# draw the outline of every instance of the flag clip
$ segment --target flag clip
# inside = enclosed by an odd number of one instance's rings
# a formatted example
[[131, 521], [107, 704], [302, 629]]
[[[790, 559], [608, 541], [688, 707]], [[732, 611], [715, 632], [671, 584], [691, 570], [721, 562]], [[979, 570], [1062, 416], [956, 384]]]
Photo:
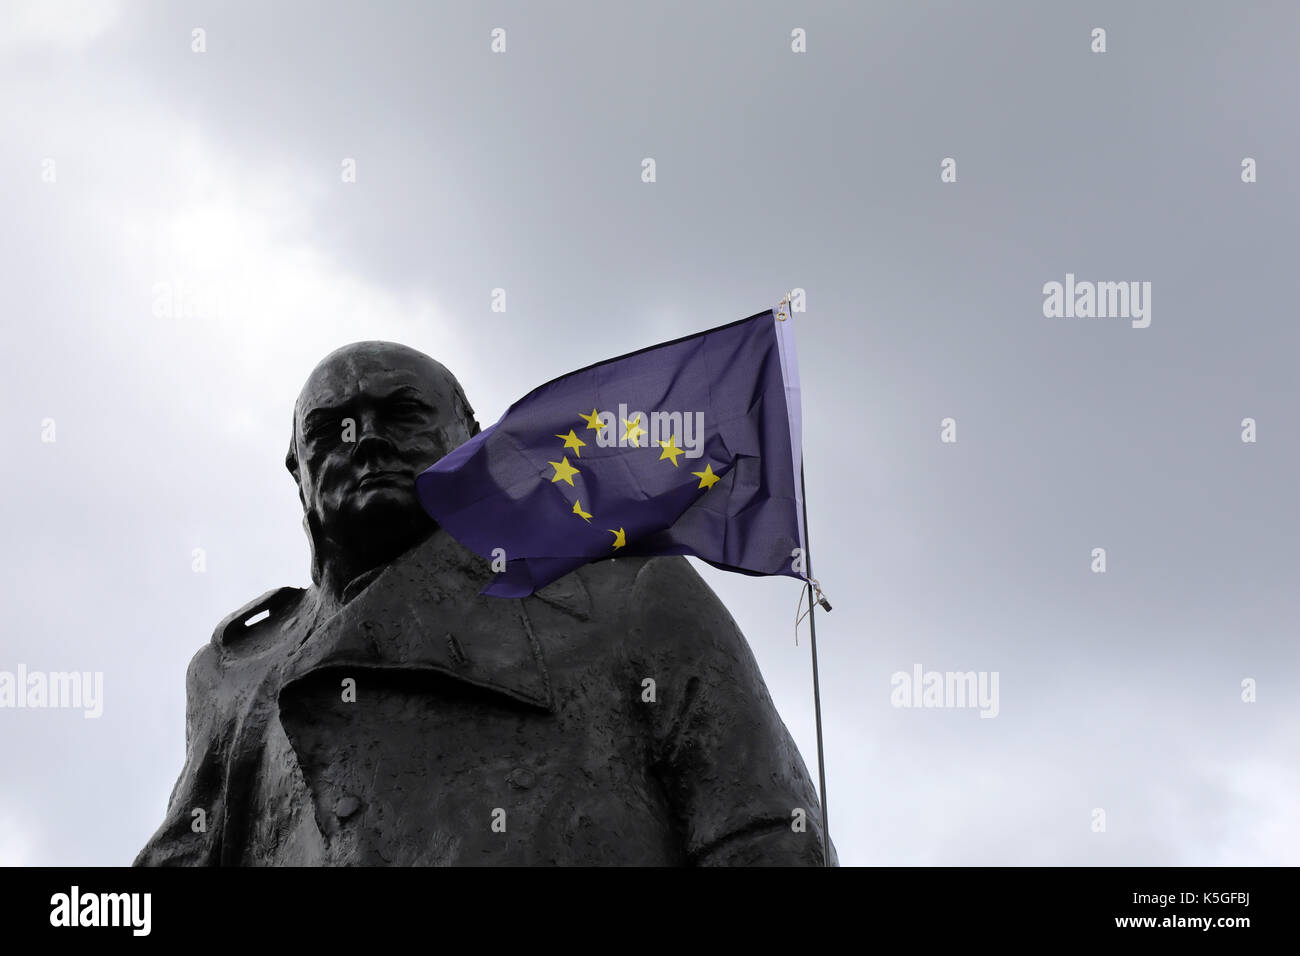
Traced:
[[816, 579], [810, 579], [813, 585], [816, 603], [822, 607], [825, 611], [829, 612], [833, 609], [829, 601], [828, 601]]

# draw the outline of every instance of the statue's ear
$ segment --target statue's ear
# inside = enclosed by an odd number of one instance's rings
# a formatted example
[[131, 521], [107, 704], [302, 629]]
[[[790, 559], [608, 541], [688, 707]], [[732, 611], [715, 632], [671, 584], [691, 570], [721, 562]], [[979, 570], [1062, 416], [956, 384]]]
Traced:
[[458, 382], [455, 382], [453, 391], [456, 413], [466, 428], [468, 434], [468, 438], [472, 438], [481, 432], [481, 428], [475, 416], [474, 411]]

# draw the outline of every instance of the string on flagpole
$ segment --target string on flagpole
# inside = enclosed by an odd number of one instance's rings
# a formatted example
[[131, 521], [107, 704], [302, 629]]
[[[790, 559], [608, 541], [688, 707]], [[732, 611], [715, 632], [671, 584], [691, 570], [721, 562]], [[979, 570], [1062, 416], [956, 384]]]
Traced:
[[801, 613], [806, 592], [805, 588], [801, 587], [798, 601], [796, 609], [796, 618], [794, 628], [796, 646], [799, 646], [799, 626], [803, 619], [808, 616], [811, 610]]
[[[802, 587], [796, 609], [795, 632], [795, 642], [798, 647], [798, 629], [803, 620], [812, 615], [812, 603], [807, 611], [803, 611], [804, 596], [808, 591]], [[806, 579], [811, 585], [814, 601], [824, 609], [829, 612], [832, 608], [819, 583], [814, 577]]]

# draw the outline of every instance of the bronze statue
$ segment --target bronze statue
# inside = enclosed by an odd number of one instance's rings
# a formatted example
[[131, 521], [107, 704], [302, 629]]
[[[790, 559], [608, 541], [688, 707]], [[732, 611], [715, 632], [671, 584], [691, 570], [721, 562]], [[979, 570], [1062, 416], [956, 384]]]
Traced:
[[330, 353], [312, 372], [297, 401], [287, 466], [297, 482], [312, 553], [312, 587], [272, 590], [224, 619], [188, 667], [185, 763], [161, 827], [137, 857], [136, 865], [722, 865], [822, 865], [818, 800], [804, 764], [775, 709], [747, 644], [720, 601], [682, 557], [626, 558], [589, 564], [522, 601], [480, 596], [491, 568], [437, 527], [415, 499], [414, 476], [479, 430], [458, 382], [440, 363], [405, 346], [364, 341]]

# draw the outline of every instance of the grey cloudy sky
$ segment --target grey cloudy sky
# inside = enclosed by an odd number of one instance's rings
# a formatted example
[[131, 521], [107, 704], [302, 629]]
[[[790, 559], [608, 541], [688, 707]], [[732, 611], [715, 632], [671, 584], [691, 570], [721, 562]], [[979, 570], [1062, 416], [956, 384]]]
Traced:
[[[0, 2], [0, 270], [5, 295], [0, 413], [5, 443], [0, 669], [103, 671], [104, 714], [0, 709], [0, 863], [127, 864], [157, 825], [183, 760], [185, 665], [224, 615], [271, 587], [309, 581], [296, 491], [282, 465], [294, 396], [317, 359], [347, 341], [385, 337], [428, 351], [458, 374], [485, 425], [534, 385], [597, 360], [755, 313], [795, 286], [808, 291], [798, 328], [814, 567], [836, 608], [818, 619], [831, 829], [844, 864], [1300, 864], [1298, 440], [1300, 330], [1295, 314], [1300, 7], [1287, 3], [631, 3]], [[795, 582], [728, 575], [700, 565], [752, 643], [777, 705], [816, 773], [808, 641], [794, 642]], [[1042, 286], [1066, 277], [1151, 282], [1151, 320], [1044, 318]], [[891, 707], [891, 674], [924, 669], [999, 673], [999, 713]], [[160, 289], [199, 294], [191, 314], [155, 315]], [[1107, 53], [1090, 52], [1092, 28], [1107, 29]], [[1242, 158], [1258, 161], [1258, 183], [1241, 182]], [[506, 29], [507, 52], [490, 53], [492, 28]], [[944, 157], [957, 160], [957, 183], [939, 181]], [[656, 159], [657, 183], [641, 182], [642, 158]], [[507, 313], [489, 310], [495, 287], [507, 289]], [[793, 28], [807, 30], [807, 53], [790, 51]], [[207, 52], [191, 52], [192, 28], [206, 29]], [[1241, 441], [1242, 418], [1257, 420], [1258, 441]], [[952, 417], [958, 441], [940, 442], [940, 420]], [[1090, 570], [1095, 547], [1106, 548], [1107, 573]], [[1257, 702], [1241, 701], [1243, 679], [1257, 681]]]

